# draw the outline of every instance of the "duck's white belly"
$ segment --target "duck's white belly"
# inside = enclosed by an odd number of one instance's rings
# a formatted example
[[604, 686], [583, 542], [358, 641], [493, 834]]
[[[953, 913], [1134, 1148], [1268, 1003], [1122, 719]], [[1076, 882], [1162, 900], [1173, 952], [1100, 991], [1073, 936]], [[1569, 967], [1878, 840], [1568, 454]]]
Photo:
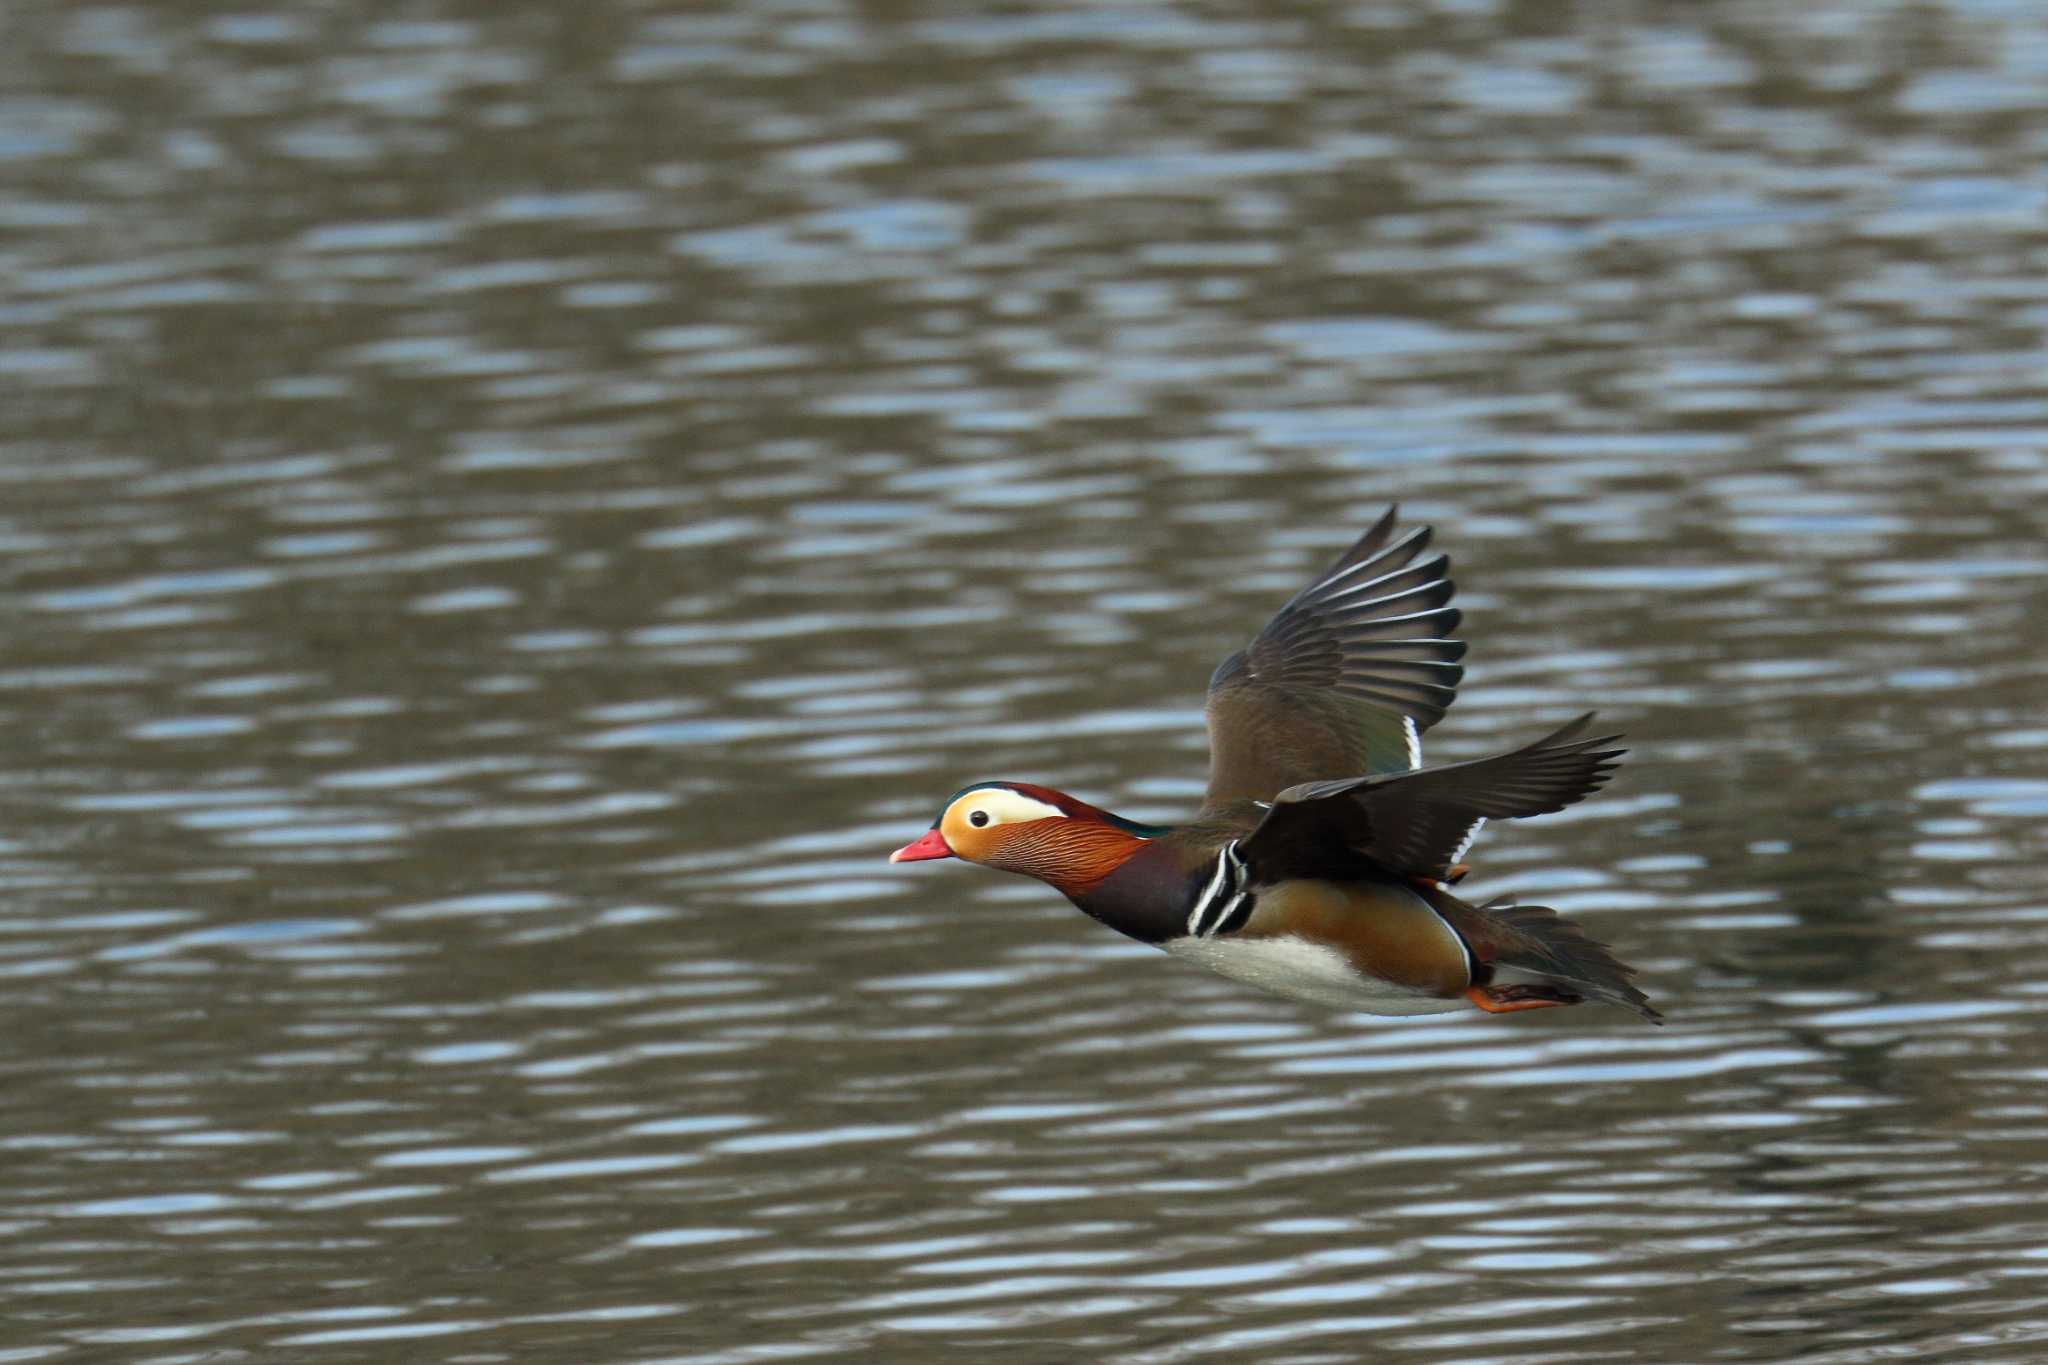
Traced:
[[1384, 1015], [1410, 1015], [1448, 1012], [1466, 1007], [1465, 1001], [1426, 994], [1358, 973], [1339, 951], [1301, 937], [1286, 935], [1270, 937], [1177, 938], [1160, 945], [1171, 954], [1221, 975], [1277, 994], [1334, 1008]]

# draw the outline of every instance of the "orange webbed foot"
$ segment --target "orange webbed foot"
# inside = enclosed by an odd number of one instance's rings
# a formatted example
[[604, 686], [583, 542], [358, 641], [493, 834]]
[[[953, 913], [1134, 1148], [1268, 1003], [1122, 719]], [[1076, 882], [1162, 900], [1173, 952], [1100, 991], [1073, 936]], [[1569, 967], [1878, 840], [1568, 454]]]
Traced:
[[1516, 984], [1512, 985], [1475, 986], [1467, 990], [1466, 997], [1481, 1010], [1490, 1013], [1506, 1013], [1582, 1003], [1582, 997], [1560, 988], [1542, 985]]

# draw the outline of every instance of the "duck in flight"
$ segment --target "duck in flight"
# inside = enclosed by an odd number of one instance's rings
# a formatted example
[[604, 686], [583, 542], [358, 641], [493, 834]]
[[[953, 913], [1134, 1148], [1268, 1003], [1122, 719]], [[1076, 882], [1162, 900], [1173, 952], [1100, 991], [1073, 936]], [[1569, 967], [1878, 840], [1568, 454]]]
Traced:
[[1400, 529], [1393, 508], [1212, 674], [1205, 708], [1212, 756], [1205, 804], [1188, 824], [1140, 824], [1042, 785], [981, 781], [952, 795], [927, 833], [892, 854], [892, 863], [952, 857], [1041, 879], [1106, 926], [1235, 980], [1329, 1007], [1391, 1016], [1476, 1008], [1493, 1014], [1602, 1001], [1661, 1022], [1625, 964], [1568, 918], [1504, 897], [1473, 905], [1448, 889], [1465, 873], [1460, 861], [1484, 822], [1561, 811], [1605, 785], [1622, 753], [1612, 735], [1590, 735], [1591, 713], [1527, 745], [1489, 758], [1424, 767], [1419, 738], [1453, 703], [1466, 645], [1449, 637], [1459, 622], [1446, 555], [1427, 556], [1430, 528]]

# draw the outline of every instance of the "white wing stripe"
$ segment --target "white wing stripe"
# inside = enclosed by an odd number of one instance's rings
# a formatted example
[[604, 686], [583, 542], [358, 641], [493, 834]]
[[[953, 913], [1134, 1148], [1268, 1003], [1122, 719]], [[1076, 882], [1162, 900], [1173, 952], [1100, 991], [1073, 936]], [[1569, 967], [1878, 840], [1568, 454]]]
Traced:
[[1446, 860], [1451, 866], [1461, 862], [1486, 822], [1486, 817], [1477, 817]]

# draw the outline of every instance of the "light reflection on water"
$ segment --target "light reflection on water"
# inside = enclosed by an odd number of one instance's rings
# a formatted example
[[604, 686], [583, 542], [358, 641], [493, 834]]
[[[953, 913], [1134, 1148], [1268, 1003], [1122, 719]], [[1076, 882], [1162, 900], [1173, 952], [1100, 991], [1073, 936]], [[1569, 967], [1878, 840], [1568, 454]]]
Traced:
[[[2048, 1335], [2040, 1300], [2044, 905], [2038, 605], [2047, 486], [2037, 34], [2006, 7], [1870, 5], [1580, 18], [1511, 5], [1259, 15], [1042, 6], [996, 16], [819, 5], [598, 12], [570, 28], [533, 5], [373, 22], [288, 5], [222, 17], [94, 5], [22, 15], [0, 111], [10, 428], [0, 450], [7, 658], [0, 972], [11, 984], [4, 1262], [8, 1358], [341, 1358], [375, 1349], [625, 1361], [960, 1355], [1119, 1361], [2025, 1359]], [[1441, 528], [1474, 642], [1467, 688], [1432, 752], [1468, 758], [1591, 704], [1630, 733], [1631, 760], [1599, 801], [1482, 843], [1476, 887], [1543, 897], [1625, 949], [1672, 1020], [1656, 1033], [1604, 1015], [1386, 1022], [1325, 1016], [1194, 974], [1092, 927], [1034, 884], [880, 861], [965, 780], [1036, 777], [1145, 819], [1171, 820], [1200, 794], [1200, 682], [1332, 546], [1391, 500]]]

